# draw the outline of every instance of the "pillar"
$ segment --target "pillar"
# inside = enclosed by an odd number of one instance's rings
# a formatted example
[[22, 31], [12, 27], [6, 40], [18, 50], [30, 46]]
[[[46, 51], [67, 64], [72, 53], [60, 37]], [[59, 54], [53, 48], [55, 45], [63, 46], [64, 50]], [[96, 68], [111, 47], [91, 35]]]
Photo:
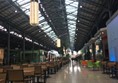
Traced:
[[25, 34], [23, 33], [22, 37], [23, 35], [23, 54], [20, 56], [22, 56], [21, 60], [22, 58], [24, 62], [25, 58]]
[[8, 35], [8, 40], [7, 45], [8, 43], [7, 50], [7, 61], [6, 62], [9, 66], [10, 62], [10, 26], [6, 27], [9, 29], [7, 29]]
[[92, 48], [93, 58], [94, 62], [96, 59], [96, 52], [95, 54], [96, 50], [95, 47], [95, 43], [92, 43]]

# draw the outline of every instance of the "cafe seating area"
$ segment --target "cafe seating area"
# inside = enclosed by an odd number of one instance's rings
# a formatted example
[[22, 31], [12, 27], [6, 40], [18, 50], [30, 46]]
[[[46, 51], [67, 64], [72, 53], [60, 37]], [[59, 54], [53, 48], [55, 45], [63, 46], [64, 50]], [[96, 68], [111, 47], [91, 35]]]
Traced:
[[81, 65], [81, 66], [86, 67], [93, 70], [100, 70], [101, 68], [101, 61], [97, 60], [98, 61], [90, 60], [82, 60], [80, 61]]
[[108, 74], [110, 78], [114, 78], [118, 79], [118, 63], [116, 62], [103, 61], [102, 64], [102, 68], [103, 74]]
[[25, 63], [20, 65], [14, 64], [15, 65], [11, 65], [5, 66], [7, 65], [3, 66], [0, 66], [0, 83], [41, 83], [39, 82], [43, 83], [47, 83], [46, 82], [49, 77], [51, 78], [50, 74], [51, 75], [52, 74], [56, 74], [56, 72], [57, 72], [65, 65], [69, 63], [69, 61], [67, 58], [66, 60], [61, 58], [59, 59], [58, 60], [58, 61], [45, 62], [33, 63], [29, 63], [31, 64]]
[[0, 83], [118, 83], [118, 0], [0, 0]]
[[105, 61], [100, 61], [86, 60], [81, 60], [80, 62], [81, 66], [93, 71], [97, 70], [98, 71], [102, 71], [102, 74], [106, 74], [107, 75], [111, 78], [113, 78], [118, 79], [118, 63], [117, 62]]

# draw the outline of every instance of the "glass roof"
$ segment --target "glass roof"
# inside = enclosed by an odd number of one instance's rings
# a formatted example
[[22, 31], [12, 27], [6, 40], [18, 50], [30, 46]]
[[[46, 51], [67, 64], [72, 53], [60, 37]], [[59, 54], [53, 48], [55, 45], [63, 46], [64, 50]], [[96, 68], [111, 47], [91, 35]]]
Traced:
[[72, 47], [74, 46], [74, 41], [75, 37], [74, 39], [75, 35], [76, 25], [77, 16], [76, 18], [77, 14], [78, 4], [80, 4], [76, 1], [78, 0], [65, 0], [66, 8], [67, 15], [68, 25], [68, 26], [70, 37], [71, 48]]
[[[70, 44], [71, 42], [73, 46], [74, 42], [74, 38], [75, 40], [74, 36], [75, 37], [76, 24], [77, 16], [76, 18], [77, 14], [78, 4], [79, 4], [77, 0], [65, 0], [66, 8], [67, 16], [68, 26], [70, 37]], [[41, 15], [40, 10], [39, 13], [39, 18], [40, 22], [39, 20], [39, 25], [44, 32], [47, 33], [48, 36], [53, 39], [54, 42], [57, 38], [57, 37], [55, 33], [52, 29], [48, 24], [44, 17]], [[21, 8], [23, 12], [24, 11], [26, 14], [27, 15], [31, 14], [30, 13], [30, 0], [12, 0], [15, 4]], [[41, 7], [44, 11], [46, 14], [45, 10], [41, 4]], [[47, 17], [48, 17], [48, 16], [46, 13]]]
[[[39, 20], [39, 25], [44, 32], [51, 38], [52, 38], [54, 42], [57, 38], [57, 37], [55, 33], [49, 25], [48, 24], [46, 20], [45, 22], [45, 19], [41, 14], [39, 10], [39, 18], [40, 22]], [[27, 15], [29, 16], [30, 12], [30, 0], [12, 0], [14, 3], [22, 9], [22, 12], [23, 10], [26, 14]], [[41, 4], [41, 8], [44, 10], [45, 10], [42, 6]], [[40, 32], [40, 31], [39, 30], [39, 32]], [[50, 34], [50, 32], [51, 32], [51, 33]]]

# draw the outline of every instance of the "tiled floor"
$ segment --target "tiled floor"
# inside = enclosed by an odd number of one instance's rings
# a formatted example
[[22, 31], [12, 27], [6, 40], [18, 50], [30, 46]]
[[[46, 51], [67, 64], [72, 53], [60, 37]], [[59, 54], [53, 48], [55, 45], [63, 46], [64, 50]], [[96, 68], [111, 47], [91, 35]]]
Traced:
[[78, 63], [73, 62], [72, 64], [72, 62], [68, 65], [67, 65], [60, 70], [55, 74], [51, 75], [50, 78], [47, 79], [47, 83], [118, 83], [118, 79], [114, 79], [109, 77], [109, 75], [104, 74], [103, 75], [101, 71], [93, 71], [83, 67], [80, 67]]

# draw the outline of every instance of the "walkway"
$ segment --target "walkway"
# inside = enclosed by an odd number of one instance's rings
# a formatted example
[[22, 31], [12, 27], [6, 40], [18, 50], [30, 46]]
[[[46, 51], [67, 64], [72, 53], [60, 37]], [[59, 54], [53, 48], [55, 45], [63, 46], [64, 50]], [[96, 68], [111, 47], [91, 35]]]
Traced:
[[113, 79], [109, 77], [109, 75], [104, 74], [103, 75], [101, 71], [93, 71], [86, 68], [83, 68], [78, 65], [80, 64], [78, 64], [74, 62], [73, 61], [73, 65], [72, 63], [64, 67], [55, 74], [51, 75], [49, 79], [48, 77], [47, 83], [118, 83], [118, 80], [117, 79]]

